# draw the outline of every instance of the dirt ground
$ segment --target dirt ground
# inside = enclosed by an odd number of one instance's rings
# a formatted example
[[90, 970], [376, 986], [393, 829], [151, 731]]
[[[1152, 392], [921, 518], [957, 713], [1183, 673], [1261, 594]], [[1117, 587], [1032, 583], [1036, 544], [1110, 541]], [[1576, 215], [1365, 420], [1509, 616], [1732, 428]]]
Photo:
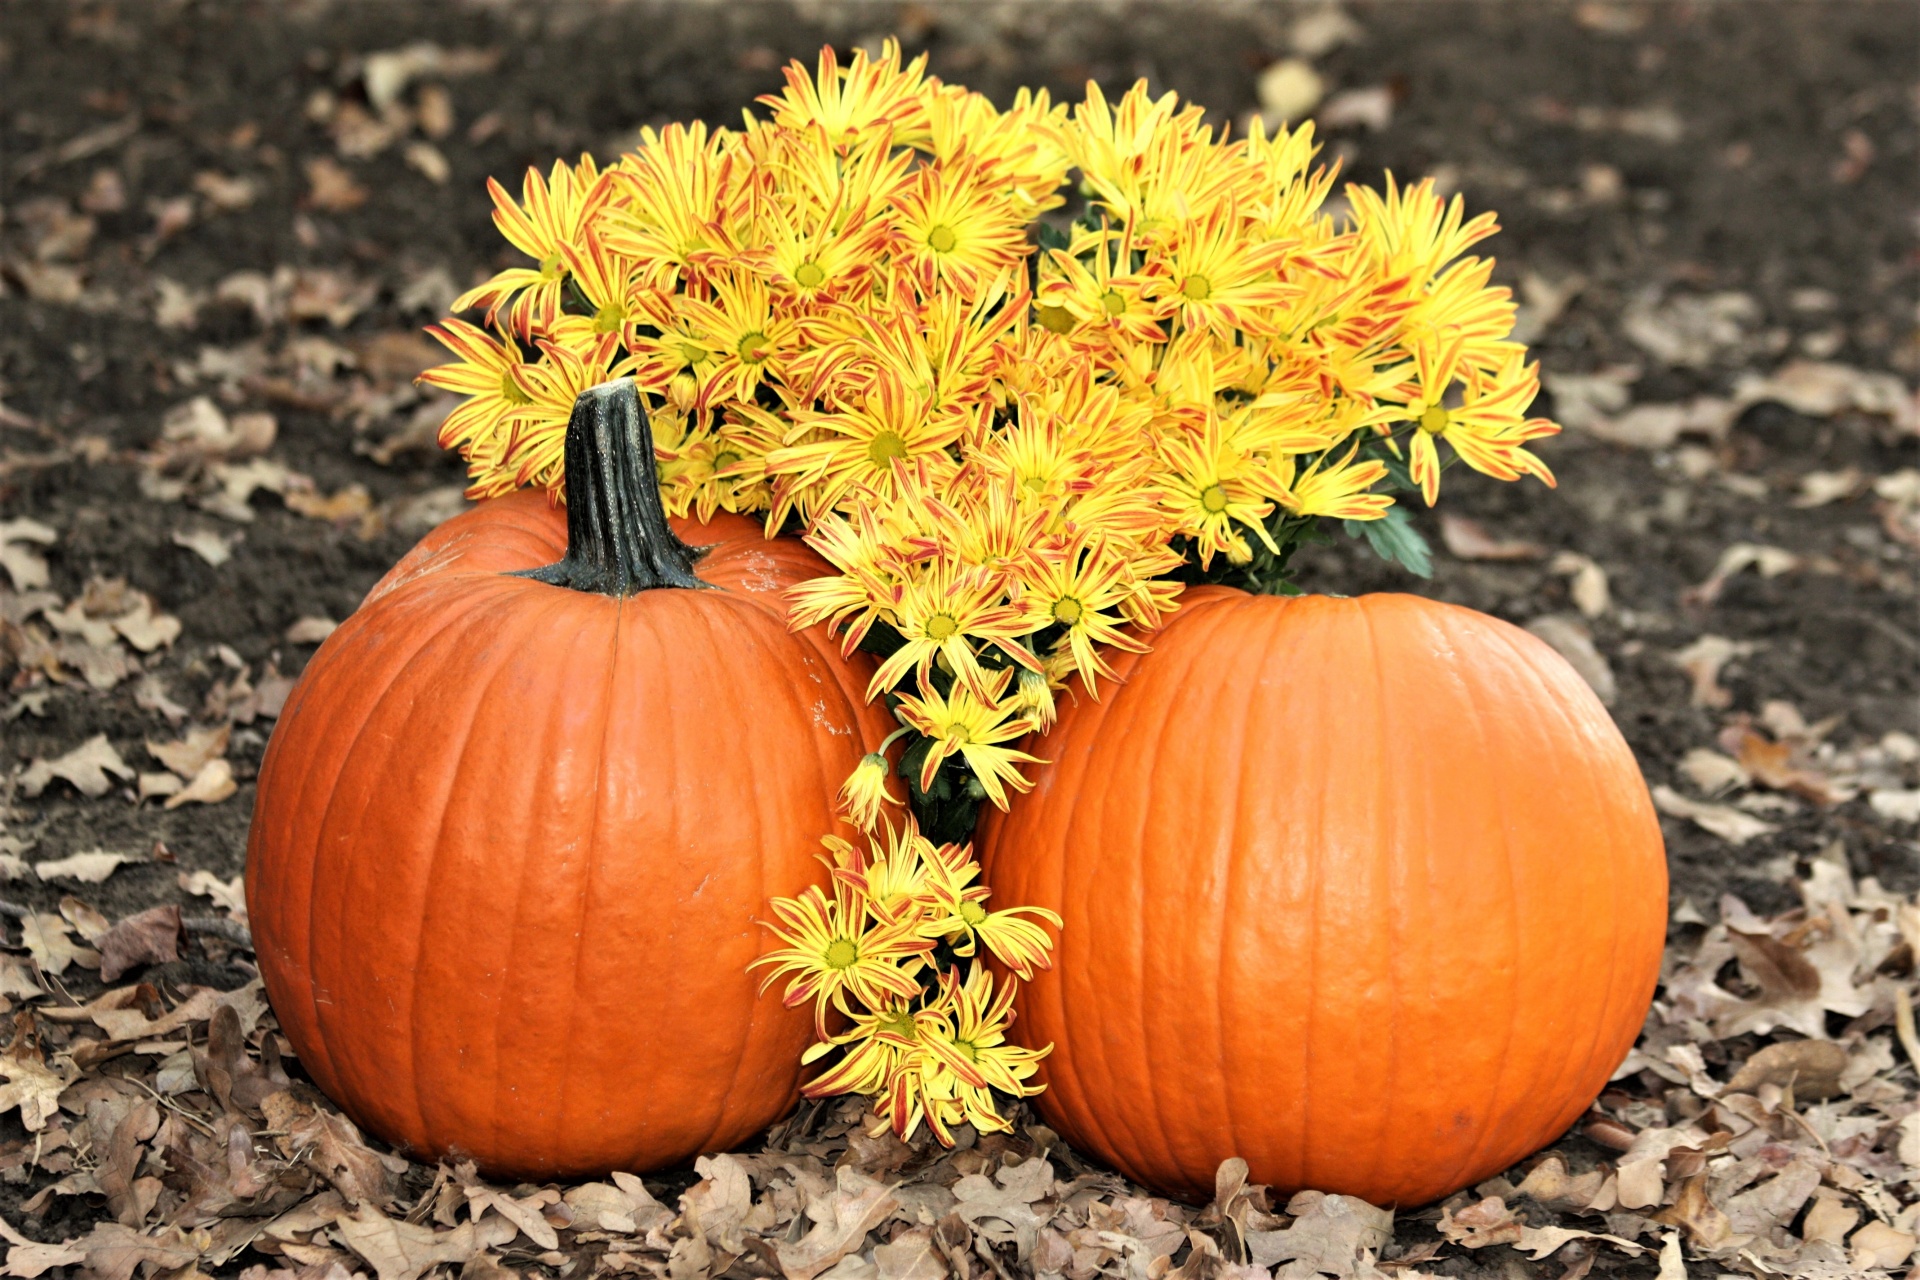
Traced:
[[[1442, 509], [1416, 517], [1437, 548], [1431, 581], [1412, 579], [1344, 539], [1302, 555], [1310, 590], [1415, 590], [1533, 626], [1603, 685], [1666, 815], [1678, 938], [1694, 938], [1730, 892], [1763, 916], [1788, 911], [1821, 854], [1899, 894], [1920, 889], [1920, 612], [1917, 608], [1920, 207], [1920, 10], [1910, 3], [1348, 4], [1346, 25], [1285, 5], [463, 3], [7, 3], [0, 16], [0, 545], [14, 590], [0, 577], [0, 847], [14, 871], [1, 911], [50, 914], [71, 894], [111, 921], [169, 903], [194, 918], [222, 918], [206, 886], [241, 874], [253, 782], [279, 701], [324, 632], [427, 527], [457, 509], [462, 469], [430, 443], [444, 405], [410, 381], [437, 353], [417, 332], [461, 289], [513, 260], [491, 225], [483, 182], [584, 150], [613, 155], [640, 125], [694, 117], [730, 123], [788, 59], [897, 34], [940, 75], [1004, 98], [1024, 83], [1076, 97], [1089, 77], [1116, 92], [1139, 76], [1207, 105], [1222, 123], [1259, 109], [1262, 72], [1283, 57], [1306, 57], [1325, 81], [1319, 109], [1328, 149], [1358, 181], [1431, 173], [1504, 224], [1492, 247], [1547, 374], [1542, 405], [1569, 428], [1539, 450], [1561, 479], [1556, 491], [1450, 473]], [[137, 971], [148, 983], [235, 989], [252, 976], [245, 952], [215, 931], [190, 932], [179, 958]], [[143, 745], [177, 741], [191, 725], [229, 725], [230, 795], [168, 806], [168, 795], [224, 792], [215, 754], [169, 762]], [[98, 735], [126, 769], [90, 788], [33, 773]], [[1507, 1249], [1505, 1260], [1436, 1259], [1436, 1274], [1574, 1275]], [[100, 882], [43, 877], [25, 867], [99, 850], [127, 858]], [[31, 1236], [77, 1235], [103, 1210], [85, 1198], [61, 1201]], [[26, 1168], [0, 1188], [6, 1214], [53, 1177]], [[1573, 1135], [1560, 1150], [1580, 1168], [1618, 1154]], [[103, 988], [79, 967], [50, 983], [84, 1001]], [[1655, 1259], [1605, 1256], [1600, 1270], [1653, 1275]], [[421, 41], [434, 55], [371, 58]], [[7, 1114], [0, 1144], [25, 1137]]]

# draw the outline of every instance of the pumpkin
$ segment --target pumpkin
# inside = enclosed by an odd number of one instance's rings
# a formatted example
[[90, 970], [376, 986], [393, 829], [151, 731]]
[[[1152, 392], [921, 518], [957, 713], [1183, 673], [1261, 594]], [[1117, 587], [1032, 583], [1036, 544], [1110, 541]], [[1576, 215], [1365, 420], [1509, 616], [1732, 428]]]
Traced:
[[1558, 1136], [1586, 1109], [1634, 1042], [1653, 993], [1664, 942], [1667, 878], [1661, 831], [1633, 755], [1597, 698], [1562, 658], [1526, 631], [1466, 609], [1403, 595], [1277, 598], [1214, 587], [1192, 590], [1147, 653], [1116, 655], [1117, 687], [1069, 706], [1037, 745], [1033, 792], [982, 826], [983, 868], [997, 899], [1051, 908], [1064, 918], [1055, 968], [1034, 975], [1016, 1029], [1026, 1044], [1054, 1043], [1038, 1105], [1051, 1127], [1140, 1182], [1205, 1200], [1222, 1159], [1244, 1156], [1254, 1180], [1288, 1190], [1313, 1188], [1401, 1206], [1428, 1202], [1504, 1169]]
[[498, 499], [441, 527], [399, 565], [315, 654], [281, 716], [262, 765], [248, 856], [248, 906], [265, 987], [291, 1045], [316, 1083], [363, 1126], [424, 1160], [458, 1152], [497, 1176], [539, 1180], [664, 1166], [741, 1143], [795, 1103], [810, 1012], [759, 999], [747, 966], [772, 944], [752, 919], [769, 898], [824, 881], [818, 837], [836, 829], [835, 789], [891, 726], [862, 696], [871, 666], [844, 660], [824, 633], [788, 630], [783, 592], [825, 567], [793, 539], [763, 540], [745, 520], [687, 536], [718, 544], [696, 557], [669, 528], [660, 507], [648, 428], [631, 381], [583, 392], [565, 440], [569, 503], [563, 517], [534, 494]]

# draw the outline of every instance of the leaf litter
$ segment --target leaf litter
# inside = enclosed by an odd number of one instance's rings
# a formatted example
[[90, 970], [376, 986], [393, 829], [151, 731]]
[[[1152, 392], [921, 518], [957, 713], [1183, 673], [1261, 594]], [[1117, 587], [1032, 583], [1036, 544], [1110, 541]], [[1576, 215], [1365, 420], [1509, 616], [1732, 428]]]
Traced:
[[[1455, 1275], [1449, 1259], [1550, 1261], [1577, 1276], [1605, 1261], [1674, 1270], [1687, 1258], [1733, 1275], [1833, 1278], [1901, 1275], [1920, 1224], [1920, 1109], [1915, 1100], [1911, 1001], [1920, 904], [1850, 875], [1837, 849], [1802, 864], [1773, 867], [1794, 886], [1800, 905], [1763, 918], [1729, 895], [1712, 925], [1684, 905], [1644, 1035], [1572, 1135], [1517, 1168], [1430, 1207], [1397, 1210], [1311, 1189], [1287, 1197], [1250, 1182], [1244, 1161], [1225, 1161], [1205, 1206], [1161, 1199], [1084, 1160], [1028, 1113], [1012, 1135], [963, 1134], [956, 1149], [898, 1141], [852, 1098], [805, 1105], [751, 1150], [701, 1157], [690, 1170], [559, 1184], [499, 1186], [462, 1161], [414, 1164], [369, 1138], [306, 1083], [254, 980], [234, 990], [134, 981], [80, 1002], [55, 980], [69, 963], [95, 968], [111, 984], [198, 945], [238, 959], [245, 946], [185, 927], [179, 906], [154, 907], [111, 924], [74, 898], [63, 916], [27, 913], [9, 947], [28, 952], [27, 970], [7, 991], [11, 1020], [0, 1055], [0, 1111], [19, 1120], [18, 1137], [0, 1141], [0, 1174], [23, 1191], [0, 1274], [29, 1280], [61, 1266], [98, 1280], [199, 1269], [263, 1280], [407, 1280], [516, 1276], [781, 1277], [785, 1280], [1006, 1280], [1019, 1274], [1075, 1280], [1292, 1280]], [[237, 909], [241, 888], [197, 871], [182, 886]], [[58, 1203], [92, 1206], [86, 1233], [49, 1231]]]

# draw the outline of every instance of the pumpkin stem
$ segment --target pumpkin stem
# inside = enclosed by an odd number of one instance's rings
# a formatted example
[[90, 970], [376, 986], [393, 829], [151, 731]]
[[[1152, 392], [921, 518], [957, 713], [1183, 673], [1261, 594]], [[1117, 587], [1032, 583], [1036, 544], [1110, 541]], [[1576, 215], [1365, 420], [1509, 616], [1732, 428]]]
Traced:
[[559, 562], [513, 575], [572, 589], [622, 597], [661, 587], [707, 588], [692, 570], [698, 553], [681, 542], [669, 526], [660, 497], [651, 431], [633, 379], [624, 378], [587, 388], [576, 398], [565, 437], [564, 462], [568, 504], [568, 548]]

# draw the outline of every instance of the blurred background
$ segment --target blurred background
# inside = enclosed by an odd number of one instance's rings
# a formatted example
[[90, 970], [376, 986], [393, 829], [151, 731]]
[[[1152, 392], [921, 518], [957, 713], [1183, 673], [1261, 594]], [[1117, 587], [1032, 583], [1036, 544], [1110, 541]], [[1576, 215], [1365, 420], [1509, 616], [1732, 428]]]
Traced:
[[[1724, 798], [1678, 771], [1683, 761], [1777, 701], [1830, 730], [1798, 752], [1860, 750], [1916, 725], [1915, 482], [1916, 73], [1920, 11], [1914, 4], [1588, 0], [1578, 3], [586, 3], [12, 3], [1, 5], [0, 510], [58, 530], [52, 544], [15, 540], [9, 554], [43, 559], [63, 600], [97, 578], [126, 578], [198, 646], [223, 645], [251, 684], [295, 675], [314, 642], [418, 533], [459, 507], [460, 466], [432, 444], [450, 400], [410, 381], [440, 354], [419, 331], [462, 289], [515, 259], [492, 226], [483, 183], [586, 151], [610, 159], [645, 125], [697, 117], [724, 124], [779, 81], [784, 62], [897, 37], [938, 75], [1006, 99], [1022, 84], [1077, 99], [1090, 79], [1116, 95], [1138, 78], [1204, 105], [1221, 126], [1313, 119], [1327, 159], [1359, 182], [1429, 176], [1505, 226], [1490, 245], [1546, 372], [1541, 409], [1568, 427], [1543, 453], [1564, 481], [1557, 492], [1460, 475], [1446, 510], [1418, 517], [1441, 554], [1433, 581], [1414, 580], [1348, 544], [1316, 549], [1304, 572], [1317, 590], [1427, 590], [1532, 626], [1578, 660], [1607, 694], [1653, 780], [1693, 802]], [[1858, 824], [1860, 868], [1903, 883], [1916, 879], [1911, 821], [1878, 812], [1857, 788], [1849, 802], [1756, 815], [1771, 830], [1734, 847], [1672, 805], [1678, 892], [1711, 900], [1776, 854], [1818, 846], [1834, 820]], [[81, 728], [151, 714], [96, 656], [95, 685], [68, 674], [6, 728], [24, 759], [68, 746]], [[55, 813], [47, 838], [60, 846], [116, 838], [127, 824], [237, 871], [245, 807], [213, 813]], [[235, 673], [180, 644], [153, 656], [196, 699]], [[265, 722], [239, 725], [232, 756], [244, 790]]]

